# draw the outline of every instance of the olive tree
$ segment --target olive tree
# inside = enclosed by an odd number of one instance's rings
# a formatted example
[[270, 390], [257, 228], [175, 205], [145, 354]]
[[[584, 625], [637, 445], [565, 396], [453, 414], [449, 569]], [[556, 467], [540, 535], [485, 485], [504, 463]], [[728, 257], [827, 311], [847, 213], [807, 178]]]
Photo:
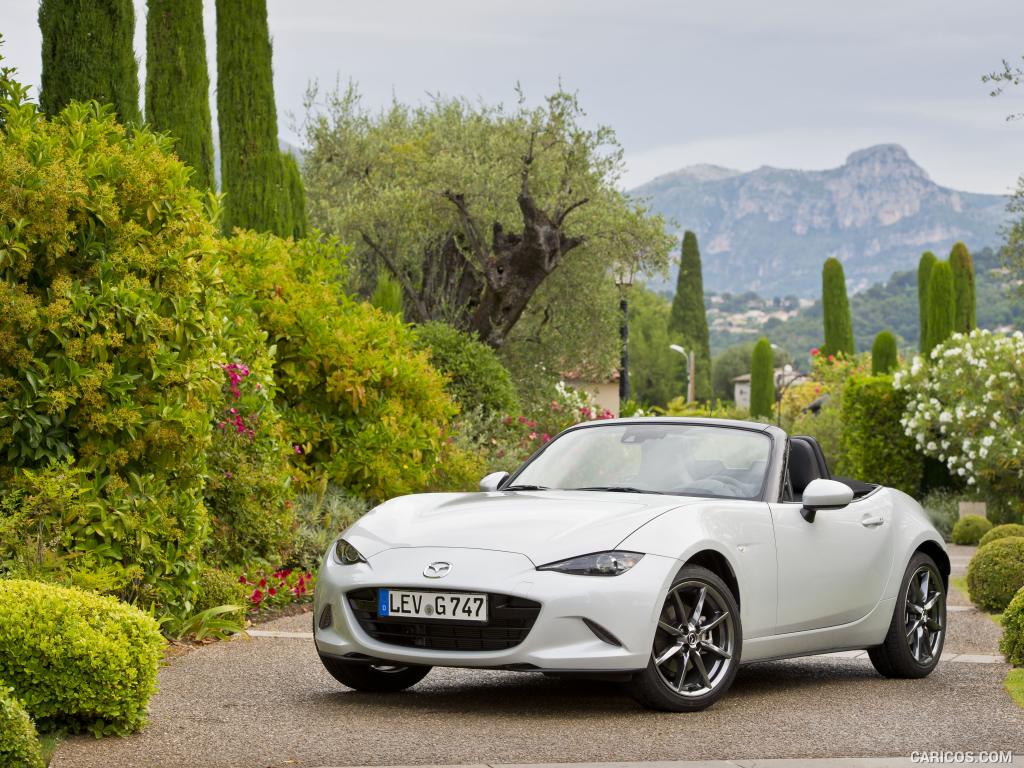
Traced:
[[[443, 320], [499, 349], [507, 344], [519, 322], [529, 315], [530, 337], [582, 318], [567, 316], [597, 304], [594, 294], [580, 296], [584, 283], [592, 291], [595, 277], [606, 293], [614, 271], [664, 270], [672, 244], [663, 223], [617, 189], [623, 156], [610, 128], [584, 128], [577, 96], [559, 90], [533, 109], [521, 97], [513, 109], [438, 96], [418, 107], [396, 103], [376, 114], [364, 108], [354, 87], [330, 93], [320, 105], [316, 91], [307, 96], [305, 183], [311, 224], [350, 242], [360, 291], [370, 293], [384, 270], [401, 284], [406, 318], [415, 322]], [[601, 333], [598, 339], [567, 339], [561, 354], [578, 353], [564, 364], [576, 364], [581, 347], [593, 340], [592, 356], [605, 357], [616, 344], [613, 295], [610, 308], [594, 306], [602, 321], [583, 325]], [[555, 273], [573, 271], [581, 279], [564, 281], [558, 297], [541, 290]]]

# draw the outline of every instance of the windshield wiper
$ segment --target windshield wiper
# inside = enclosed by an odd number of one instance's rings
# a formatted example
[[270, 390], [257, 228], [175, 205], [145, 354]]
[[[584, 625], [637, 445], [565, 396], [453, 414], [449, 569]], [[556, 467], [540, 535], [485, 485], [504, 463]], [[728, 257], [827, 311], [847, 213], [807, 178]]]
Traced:
[[644, 489], [628, 486], [595, 486], [569, 489], [576, 491], [599, 491], [625, 493], [635, 493], [656, 494], [663, 495], [663, 492], [649, 489]]
[[549, 488], [544, 486], [528, 484], [522, 484], [520, 485], [513, 485], [500, 489], [503, 491], [540, 491], [549, 490]]

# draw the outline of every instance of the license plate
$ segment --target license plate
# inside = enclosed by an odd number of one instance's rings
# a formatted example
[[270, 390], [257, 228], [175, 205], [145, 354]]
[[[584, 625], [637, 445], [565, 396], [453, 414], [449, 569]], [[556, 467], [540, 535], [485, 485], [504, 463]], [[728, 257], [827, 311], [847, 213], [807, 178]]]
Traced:
[[484, 594], [428, 592], [386, 589], [381, 588], [378, 595], [378, 617], [383, 618], [393, 617], [487, 622], [488, 595]]

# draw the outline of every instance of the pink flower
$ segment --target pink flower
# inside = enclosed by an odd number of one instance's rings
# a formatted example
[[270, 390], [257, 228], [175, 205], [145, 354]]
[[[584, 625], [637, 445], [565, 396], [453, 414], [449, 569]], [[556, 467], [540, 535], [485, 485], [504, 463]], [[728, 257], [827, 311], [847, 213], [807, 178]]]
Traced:
[[520, 424], [526, 424], [528, 419], [524, 416], [519, 416], [518, 420]]
[[293, 450], [296, 455], [302, 455], [303, 453], [303, 449], [301, 445], [297, 444], [293, 444]]
[[812, 357], [816, 357], [820, 355], [820, 349], [816, 347], [810, 350], [810, 354]]
[[551, 440], [551, 438], [549, 434], [545, 433], [543, 433], [540, 437], [542, 443], [545, 444]]

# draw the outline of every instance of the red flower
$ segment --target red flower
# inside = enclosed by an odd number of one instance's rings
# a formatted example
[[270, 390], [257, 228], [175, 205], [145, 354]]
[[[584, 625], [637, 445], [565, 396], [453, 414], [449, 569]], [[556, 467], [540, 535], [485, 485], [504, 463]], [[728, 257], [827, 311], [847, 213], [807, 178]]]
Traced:
[[526, 424], [528, 419], [524, 416], [520, 416], [519, 415], [518, 420], [520, 424]]
[[273, 586], [268, 590], [268, 594], [271, 596], [275, 596], [276, 594], [276, 590]]
[[829, 354], [827, 360], [828, 358], [828, 362], [832, 363], [835, 362], [835, 356], [831, 354]]
[[262, 592], [258, 588], [251, 594], [250, 598], [254, 605], [259, 605], [263, 598]]
[[543, 433], [540, 437], [542, 443], [546, 443], [550, 441], [551, 439], [550, 435], [546, 433]]
[[261, 588], [265, 588], [267, 584], [266, 578], [261, 578], [261, 579], [257, 585]]
[[244, 585], [249, 583], [248, 582], [245, 575], [244, 574], [239, 577], [239, 583]]
[[816, 347], [810, 350], [810, 354], [812, 357], [816, 357], [820, 355], [820, 349]]

